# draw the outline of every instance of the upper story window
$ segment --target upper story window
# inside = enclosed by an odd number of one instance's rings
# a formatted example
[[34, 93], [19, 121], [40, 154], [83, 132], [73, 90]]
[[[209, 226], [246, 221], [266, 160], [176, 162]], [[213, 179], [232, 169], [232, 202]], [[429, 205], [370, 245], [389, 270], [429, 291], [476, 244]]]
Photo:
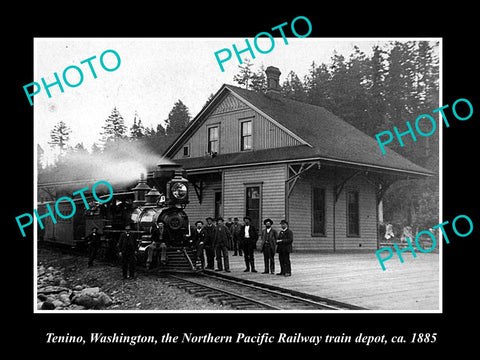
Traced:
[[211, 153], [218, 153], [219, 151], [219, 127], [217, 126], [212, 126], [208, 128], [208, 152]]
[[252, 122], [250, 119], [249, 121], [245, 121], [241, 122], [241, 141], [240, 145], [241, 147], [241, 151], [250, 150], [251, 150], [253, 146], [252, 135]]

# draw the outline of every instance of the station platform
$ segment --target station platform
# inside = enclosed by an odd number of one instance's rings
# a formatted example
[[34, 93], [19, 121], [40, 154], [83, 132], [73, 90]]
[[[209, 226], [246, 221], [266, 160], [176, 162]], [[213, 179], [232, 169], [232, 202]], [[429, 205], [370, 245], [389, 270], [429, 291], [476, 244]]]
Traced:
[[[374, 252], [368, 253], [319, 253], [295, 252], [291, 254], [292, 276], [288, 277], [270, 274], [262, 274], [264, 267], [263, 253], [255, 252], [255, 264], [257, 273], [244, 272], [245, 267], [244, 258], [240, 256], [233, 256], [233, 251], [229, 251], [230, 273], [220, 272], [222, 274], [268, 284], [314, 295], [358, 306], [366, 309], [389, 312], [402, 311], [441, 312], [441, 294], [440, 257], [438, 253], [418, 253], [415, 259], [411, 253], [403, 253], [404, 264], [395, 255], [384, 264], [387, 270], [383, 271]], [[276, 254], [275, 273], [280, 272], [278, 254]]]

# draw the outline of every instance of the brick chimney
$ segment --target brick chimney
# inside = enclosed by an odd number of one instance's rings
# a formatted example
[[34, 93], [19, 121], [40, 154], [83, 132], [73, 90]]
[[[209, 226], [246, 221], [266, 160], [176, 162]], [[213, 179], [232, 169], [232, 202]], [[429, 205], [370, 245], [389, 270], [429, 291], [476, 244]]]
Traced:
[[280, 94], [281, 90], [280, 81], [279, 79], [281, 74], [280, 70], [276, 67], [273, 66], [269, 66], [265, 71], [267, 79], [267, 92], [265, 93], [274, 95]]

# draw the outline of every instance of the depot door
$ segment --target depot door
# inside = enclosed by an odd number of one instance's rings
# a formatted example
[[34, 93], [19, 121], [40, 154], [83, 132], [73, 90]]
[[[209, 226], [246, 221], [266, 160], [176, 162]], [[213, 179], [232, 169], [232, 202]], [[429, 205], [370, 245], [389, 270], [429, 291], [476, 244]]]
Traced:
[[260, 225], [261, 221], [261, 185], [249, 185], [245, 187], [245, 215], [250, 217], [252, 220], [252, 224], [256, 227], [257, 231], [261, 229]]

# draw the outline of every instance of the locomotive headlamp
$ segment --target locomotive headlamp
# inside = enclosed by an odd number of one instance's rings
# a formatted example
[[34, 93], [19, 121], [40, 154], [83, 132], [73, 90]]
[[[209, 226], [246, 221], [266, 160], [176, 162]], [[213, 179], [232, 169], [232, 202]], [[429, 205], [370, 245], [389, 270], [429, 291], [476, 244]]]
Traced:
[[187, 186], [183, 183], [181, 183], [177, 182], [172, 185], [172, 194], [176, 199], [181, 200], [185, 199], [188, 193]]
[[188, 180], [184, 178], [179, 174], [175, 174], [177, 175], [167, 183], [167, 204], [170, 205], [179, 204], [183, 205], [188, 204]]

